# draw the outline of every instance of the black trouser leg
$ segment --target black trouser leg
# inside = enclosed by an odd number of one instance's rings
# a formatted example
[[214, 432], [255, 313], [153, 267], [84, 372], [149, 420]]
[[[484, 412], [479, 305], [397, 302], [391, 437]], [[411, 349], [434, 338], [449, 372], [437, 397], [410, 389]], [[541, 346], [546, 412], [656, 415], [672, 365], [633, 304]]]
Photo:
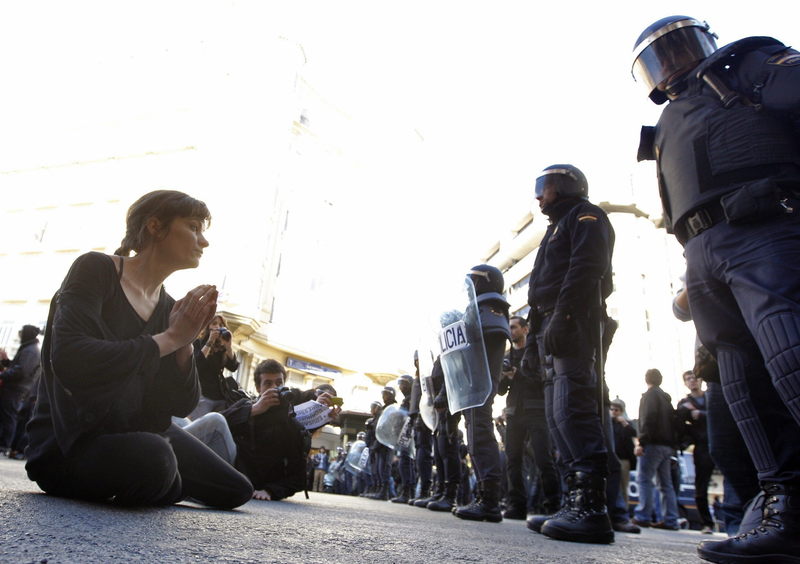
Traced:
[[173, 423], [165, 435], [169, 440], [176, 457], [182, 484], [182, 496], [191, 498], [209, 506], [230, 509], [246, 503], [252, 496], [253, 487], [248, 478], [230, 465], [199, 440]]
[[504, 355], [505, 339], [496, 335], [485, 339], [488, 365], [493, 382], [493, 389], [485, 403], [481, 406], [465, 410], [465, 418], [468, 440], [468, 446], [478, 481], [490, 480], [499, 482], [503, 477], [492, 415], [493, 402], [496, 392]]
[[506, 433], [505, 450], [507, 458], [507, 473], [508, 489], [507, 496], [508, 506], [524, 512], [527, 508], [527, 494], [523, 474], [523, 459], [525, 447], [526, 427], [523, 415], [506, 415]]
[[142, 432], [103, 435], [81, 442], [69, 453], [63, 465], [54, 468], [51, 476], [40, 479], [39, 483], [43, 490], [50, 494], [96, 501], [109, 500], [125, 505], [169, 505], [188, 497], [216, 507], [232, 508], [249, 500], [253, 490], [248, 479], [225, 462], [197, 439], [173, 425], [164, 435]]
[[695, 466], [695, 499], [698, 512], [702, 522], [703, 526], [708, 526], [713, 528], [714, 523], [710, 513], [708, 499], [708, 488], [714, 467], [714, 464], [709, 453], [707, 444], [695, 444], [693, 458]]
[[103, 435], [85, 440], [73, 447], [62, 465], [53, 468], [50, 476], [42, 477], [37, 481], [44, 491], [54, 495], [96, 501], [112, 501], [125, 505], [169, 505], [181, 500], [182, 485], [175, 454], [167, 440], [159, 434], [143, 432]]
[[424, 424], [419, 423], [418, 427], [415, 430], [414, 437], [416, 449], [416, 469], [423, 497], [427, 496], [426, 492], [430, 487], [432, 475], [433, 457], [432, 450], [433, 446], [432, 433]]

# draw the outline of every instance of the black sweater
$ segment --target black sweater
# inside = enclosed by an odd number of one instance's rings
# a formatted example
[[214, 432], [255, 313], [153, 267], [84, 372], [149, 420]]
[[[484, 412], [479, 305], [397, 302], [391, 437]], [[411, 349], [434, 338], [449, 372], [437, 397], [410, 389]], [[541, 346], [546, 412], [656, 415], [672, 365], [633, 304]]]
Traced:
[[76, 259], [51, 303], [42, 349], [42, 376], [35, 410], [28, 428], [30, 442], [26, 467], [30, 478], [34, 480], [40, 470], [59, 460], [81, 437], [136, 431], [163, 432], [170, 426], [172, 416], [185, 416], [196, 406], [199, 396], [197, 373], [194, 365], [187, 375], [179, 371], [173, 354], [160, 358], [159, 348], [151, 336], [166, 330], [174, 301], [162, 287], [159, 302], [147, 322], [141, 319], [125, 296], [112, 257], [91, 251]]

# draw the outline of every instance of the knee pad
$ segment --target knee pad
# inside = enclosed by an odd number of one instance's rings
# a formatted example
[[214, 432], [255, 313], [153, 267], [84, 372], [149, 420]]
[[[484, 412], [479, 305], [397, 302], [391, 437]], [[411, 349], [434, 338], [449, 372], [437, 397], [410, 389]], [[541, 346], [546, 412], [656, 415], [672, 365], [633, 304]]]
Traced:
[[747, 378], [749, 372], [752, 379], [754, 372], [765, 372], [760, 360], [756, 355], [732, 347], [720, 346], [717, 351], [717, 355], [723, 387], [723, 392], [733, 417], [741, 433], [758, 473], [769, 473], [778, 467], [768, 438], [753, 401]]
[[795, 421], [800, 425], [800, 321], [796, 313], [788, 312], [783, 312], [768, 316], [760, 324], [758, 328], [757, 341], [763, 355], [773, 383], [784, 404], [792, 415]]

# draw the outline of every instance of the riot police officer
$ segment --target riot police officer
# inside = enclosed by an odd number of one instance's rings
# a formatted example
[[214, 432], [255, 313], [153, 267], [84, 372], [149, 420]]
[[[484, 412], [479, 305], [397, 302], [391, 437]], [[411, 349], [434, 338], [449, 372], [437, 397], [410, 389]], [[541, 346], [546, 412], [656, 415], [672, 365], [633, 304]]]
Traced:
[[461, 482], [461, 463], [458, 436], [458, 428], [461, 418], [461, 413], [451, 414], [448, 408], [447, 392], [440, 358], [436, 358], [431, 374], [431, 384], [435, 395], [434, 404], [436, 411], [436, 427], [434, 431], [434, 458], [437, 469], [437, 482], [436, 491], [425, 505], [427, 509], [434, 511], [451, 511], [457, 503], [458, 490]]
[[500, 481], [503, 477], [498, 447], [494, 432], [492, 413], [492, 406], [501, 374], [506, 342], [510, 339], [509, 320], [509, 305], [502, 295], [504, 284], [502, 273], [495, 267], [486, 264], [482, 264], [472, 268], [468, 274], [474, 285], [489, 374], [492, 380], [491, 391], [483, 405], [465, 410], [465, 422], [467, 431], [469, 452], [478, 479], [478, 496], [473, 502], [465, 506], [460, 506], [453, 511], [456, 516], [463, 519], [496, 522], [503, 521], [499, 505]]
[[588, 201], [588, 183], [583, 173], [573, 165], [557, 164], [545, 168], [536, 181], [535, 193], [543, 213], [549, 217], [550, 223], [538, 250], [529, 284], [530, 317], [545, 378], [545, 410], [551, 435], [566, 470], [567, 500], [561, 510], [543, 522], [528, 522], [528, 527], [556, 539], [592, 543], [611, 543], [615, 536], [606, 510], [605, 479], [608, 474], [608, 457], [601, 422], [601, 405], [595, 359], [600, 353], [600, 327], [603, 316], [603, 301], [611, 292], [611, 261], [615, 233], [604, 211]]
[[371, 402], [370, 407], [371, 417], [365, 421], [365, 442], [369, 452], [367, 464], [368, 484], [368, 491], [363, 491], [358, 495], [374, 499], [385, 498], [388, 494], [388, 484], [384, 487], [378, 467], [380, 462], [378, 455], [380, 448], [375, 432], [375, 428], [382, 412], [382, 403], [378, 400]]
[[[397, 496], [390, 500], [394, 503], [408, 503], [409, 499], [414, 497], [414, 488], [416, 481], [414, 471], [414, 462], [410, 452], [405, 448], [398, 447], [397, 451], [399, 473], [401, 480], [400, 490]], [[410, 411], [411, 396], [414, 379], [411, 375], [403, 374], [398, 379], [398, 387], [403, 395], [403, 400], [400, 408], [406, 412]], [[404, 427], [403, 432], [408, 431], [408, 436], [410, 440], [410, 434], [413, 428], [413, 418], [409, 418], [407, 425], [407, 429]]]
[[642, 32], [633, 49], [633, 76], [644, 84], [653, 103], [667, 103], [655, 128], [644, 128], [638, 159], [656, 159], [666, 227], [683, 244], [687, 261], [686, 289], [699, 338], [717, 359], [724, 393], [756, 468], [765, 496], [761, 523], [755, 529], [724, 541], [706, 541], [697, 548], [700, 557], [716, 562], [754, 561], [769, 555], [777, 561], [800, 561], [800, 378], [800, 182], [800, 53], [769, 37], [748, 37], [718, 49], [708, 24], [686, 16], [671, 16], [657, 21]]
[[419, 496], [409, 497], [408, 505], [414, 505], [417, 501], [430, 498], [430, 489], [432, 481], [432, 468], [433, 464], [432, 447], [432, 432], [424, 422], [421, 412], [421, 402], [426, 401], [423, 397], [423, 392], [420, 372], [419, 351], [415, 351], [414, 356], [415, 373], [410, 400], [409, 414], [413, 422], [414, 443], [416, 454], [416, 473], [419, 484]]

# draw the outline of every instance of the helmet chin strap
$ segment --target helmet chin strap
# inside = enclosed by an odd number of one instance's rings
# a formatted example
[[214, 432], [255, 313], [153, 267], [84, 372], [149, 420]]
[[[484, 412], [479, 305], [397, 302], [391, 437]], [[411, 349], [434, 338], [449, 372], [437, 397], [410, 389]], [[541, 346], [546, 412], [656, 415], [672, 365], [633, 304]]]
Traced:
[[685, 67], [667, 79], [668, 83], [664, 91], [667, 96], [671, 99], [677, 98], [688, 86], [688, 78], [693, 69], [696, 68], [700, 61], [698, 61], [690, 67]]
[[670, 84], [665, 88], [665, 93], [669, 99], [674, 99], [678, 97], [687, 87], [687, 81], [684, 75], [679, 81]]

